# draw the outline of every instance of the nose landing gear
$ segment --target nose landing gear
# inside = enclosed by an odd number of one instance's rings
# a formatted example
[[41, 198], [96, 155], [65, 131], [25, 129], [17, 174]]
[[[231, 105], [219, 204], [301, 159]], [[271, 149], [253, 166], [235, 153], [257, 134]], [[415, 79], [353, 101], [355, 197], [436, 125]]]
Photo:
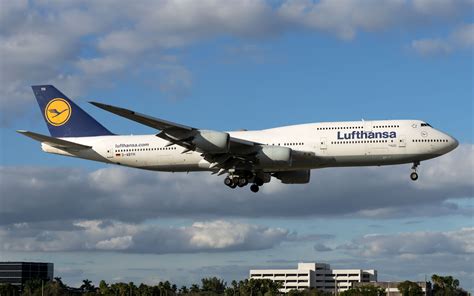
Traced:
[[417, 168], [420, 164], [420, 162], [419, 161], [415, 161], [413, 164], [412, 169], [412, 174], [411, 172], [410, 177], [412, 181], [416, 181], [418, 179]]

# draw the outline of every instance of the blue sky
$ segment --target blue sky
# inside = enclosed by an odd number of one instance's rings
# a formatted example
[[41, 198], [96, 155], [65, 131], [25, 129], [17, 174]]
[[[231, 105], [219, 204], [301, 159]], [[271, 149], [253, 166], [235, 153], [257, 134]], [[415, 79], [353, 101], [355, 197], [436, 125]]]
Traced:
[[[460, 278], [462, 286], [473, 290], [473, 189], [473, 60], [474, 28], [471, 1], [438, 0], [372, 1], [165, 1], [112, 4], [85, 0], [72, 3], [49, 1], [1, 1], [0, 26], [1, 80], [0, 101], [1, 143], [0, 158], [0, 260], [45, 260], [55, 262], [57, 275], [74, 285], [86, 277], [97, 283], [99, 279], [154, 282], [168, 279], [180, 284], [189, 284], [207, 275], [219, 275], [227, 280], [246, 278], [249, 267], [291, 267], [301, 260], [331, 263], [334, 267], [377, 268], [380, 280], [423, 279], [425, 274], [448, 273]], [[15, 133], [18, 128], [48, 134], [29, 85], [52, 83], [76, 101], [113, 132], [127, 134], [154, 133], [151, 129], [101, 111], [86, 102], [92, 100], [127, 107], [144, 113], [198, 127], [221, 130], [254, 129], [309, 122], [369, 119], [421, 119], [456, 137], [462, 145], [451, 154], [421, 164], [421, 178], [415, 185], [408, 180], [409, 165], [380, 168], [332, 169], [313, 171], [311, 184], [302, 186], [282, 186], [272, 181], [257, 198], [249, 193], [232, 191], [221, 185], [222, 180], [206, 173], [185, 175], [143, 172], [44, 154], [36, 143]], [[159, 245], [161, 241], [181, 241], [174, 251]]]

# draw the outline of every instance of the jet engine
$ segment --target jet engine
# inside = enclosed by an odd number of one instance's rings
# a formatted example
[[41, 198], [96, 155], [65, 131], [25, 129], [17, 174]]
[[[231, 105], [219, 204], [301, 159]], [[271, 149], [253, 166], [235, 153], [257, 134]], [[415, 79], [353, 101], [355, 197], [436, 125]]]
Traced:
[[228, 133], [222, 132], [213, 131], [205, 130], [200, 130], [193, 138], [192, 142], [195, 146], [203, 151], [211, 153], [225, 153], [229, 151], [230, 141], [230, 137]]
[[310, 170], [300, 170], [296, 171], [288, 171], [278, 172], [274, 174], [274, 177], [278, 178], [282, 183], [287, 184], [305, 184], [309, 182], [310, 180]]
[[279, 167], [284, 166], [291, 166], [292, 158], [292, 150], [286, 147], [274, 146], [265, 145], [261, 147], [261, 148], [256, 155], [260, 166], [265, 168], [279, 166]]

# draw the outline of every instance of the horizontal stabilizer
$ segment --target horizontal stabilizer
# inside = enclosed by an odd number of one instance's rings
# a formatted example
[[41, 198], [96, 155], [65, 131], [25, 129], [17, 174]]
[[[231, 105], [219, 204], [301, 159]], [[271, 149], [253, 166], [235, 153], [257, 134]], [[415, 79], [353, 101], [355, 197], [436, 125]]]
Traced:
[[44, 143], [57, 148], [62, 149], [81, 150], [93, 148], [90, 146], [88, 146], [56, 138], [28, 131], [22, 130], [18, 130], [17, 132], [33, 139], [42, 143]]

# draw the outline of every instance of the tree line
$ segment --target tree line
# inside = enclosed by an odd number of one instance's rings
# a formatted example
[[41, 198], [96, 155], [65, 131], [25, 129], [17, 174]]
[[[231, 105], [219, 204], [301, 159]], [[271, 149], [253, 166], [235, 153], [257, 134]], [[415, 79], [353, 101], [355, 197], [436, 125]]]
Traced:
[[[108, 284], [103, 279], [96, 288], [89, 279], [84, 280], [81, 286], [77, 288], [71, 287], [63, 283], [61, 278], [57, 277], [50, 281], [44, 282], [38, 279], [28, 281], [24, 285], [21, 292], [18, 287], [7, 284], [0, 285], [0, 296], [93, 296], [97, 295], [112, 296], [213, 296], [221, 295], [230, 296], [266, 296], [283, 295], [279, 290], [282, 284], [266, 279], [247, 279], [239, 281], [232, 281], [230, 285], [216, 277], [203, 278], [200, 285], [196, 284], [178, 287], [168, 281], [160, 282], [156, 285], [147, 285], [142, 283], [137, 286], [133, 282], [125, 283], [121, 282]], [[471, 295], [459, 286], [459, 281], [451, 276], [441, 276], [434, 274], [432, 278], [432, 296], [466, 296]], [[386, 296], [385, 289], [367, 283], [367, 285], [359, 286], [337, 294], [340, 296]], [[403, 296], [421, 296], [426, 295], [417, 283], [409, 281], [400, 282], [397, 287]], [[333, 293], [318, 290], [314, 288], [289, 290], [288, 296], [326, 296], [333, 295]]]

